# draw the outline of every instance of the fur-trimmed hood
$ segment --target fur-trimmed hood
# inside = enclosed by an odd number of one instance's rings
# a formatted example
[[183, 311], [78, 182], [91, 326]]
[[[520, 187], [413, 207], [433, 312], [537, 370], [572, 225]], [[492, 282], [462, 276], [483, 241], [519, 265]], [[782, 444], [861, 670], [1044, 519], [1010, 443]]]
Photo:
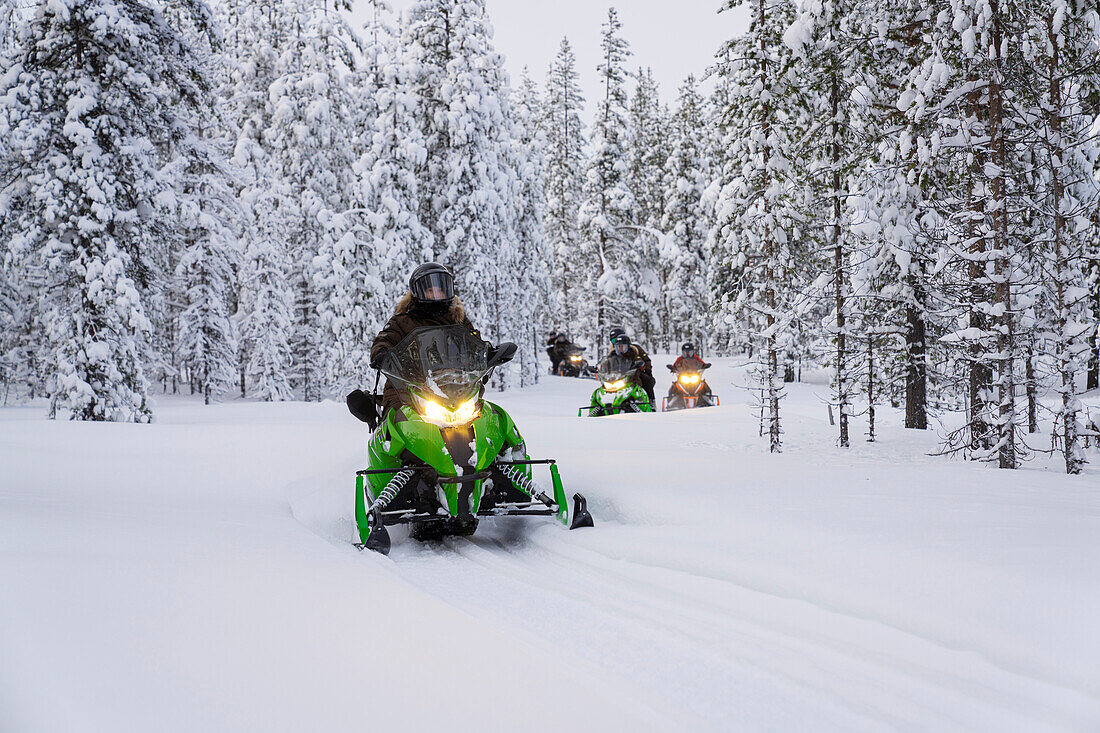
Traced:
[[[447, 312], [448, 320], [456, 323], [462, 323], [466, 318], [466, 314], [463, 303], [459, 297], [455, 295]], [[399, 300], [395, 308], [394, 315], [401, 315], [410, 313], [415, 305], [411, 291], [407, 291], [405, 295]]]

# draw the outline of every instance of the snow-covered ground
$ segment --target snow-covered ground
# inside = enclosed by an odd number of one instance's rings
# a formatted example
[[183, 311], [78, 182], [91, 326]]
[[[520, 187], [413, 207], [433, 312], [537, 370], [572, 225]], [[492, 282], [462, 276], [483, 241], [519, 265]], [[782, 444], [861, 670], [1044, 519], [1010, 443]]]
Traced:
[[557, 457], [568, 488], [587, 494], [597, 527], [568, 533], [545, 519], [485, 521], [474, 537], [421, 546], [396, 530], [389, 558], [353, 549], [352, 473], [364, 460], [365, 429], [338, 404], [263, 404], [237, 401], [206, 408], [190, 400], [161, 398], [154, 426], [47, 422], [41, 406], [0, 409], [0, 731], [332, 731], [387, 726], [465, 730], [870, 730], [1097, 731], [1100, 720], [1100, 452], [1084, 476], [1065, 477], [1054, 460], [1040, 457], [1015, 473], [928, 455], [938, 444], [935, 432], [902, 431], [898, 412], [879, 408], [880, 440], [866, 445], [855, 422], [853, 449], [839, 451], [822, 400], [826, 385], [794, 384], [784, 405], [785, 453], [769, 456], [748, 406], [740, 370], [720, 361], [711, 374], [723, 407], [689, 412], [592, 419], [574, 417], [595, 383], [550, 377], [533, 389], [497, 396], [523, 429], [534, 457]]

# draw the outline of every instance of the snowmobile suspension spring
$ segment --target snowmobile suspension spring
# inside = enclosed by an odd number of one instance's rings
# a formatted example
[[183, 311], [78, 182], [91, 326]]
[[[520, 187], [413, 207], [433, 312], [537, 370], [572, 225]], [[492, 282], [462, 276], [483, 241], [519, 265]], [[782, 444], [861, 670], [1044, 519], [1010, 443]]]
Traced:
[[372, 504], [371, 509], [381, 511], [396, 497], [399, 492], [412, 478], [416, 473], [411, 470], [402, 470], [394, 475], [379, 494]]
[[534, 483], [518, 466], [507, 465], [500, 467], [502, 472], [518, 489], [532, 498], [537, 500], [549, 506], [553, 506], [553, 501], [543, 492]]

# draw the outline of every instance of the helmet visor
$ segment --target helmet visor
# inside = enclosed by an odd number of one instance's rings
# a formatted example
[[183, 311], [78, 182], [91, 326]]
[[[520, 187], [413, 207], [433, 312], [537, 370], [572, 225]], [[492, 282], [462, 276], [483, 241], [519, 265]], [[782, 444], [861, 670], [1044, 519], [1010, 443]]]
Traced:
[[425, 274], [413, 281], [411, 289], [414, 299], [421, 302], [442, 302], [452, 300], [454, 296], [454, 278], [448, 273], [434, 272]]
[[625, 354], [629, 349], [630, 345], [628, 343], [620, 341], [620, 342], [615, 343], [614, 348], [615, 348], [615, 352], [621, 355]]

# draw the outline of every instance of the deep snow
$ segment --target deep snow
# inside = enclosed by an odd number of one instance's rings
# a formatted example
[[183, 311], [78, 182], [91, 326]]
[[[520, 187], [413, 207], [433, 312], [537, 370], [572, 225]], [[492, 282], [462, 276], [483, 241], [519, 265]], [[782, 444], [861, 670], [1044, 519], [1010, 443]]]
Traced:
[[722, 361], [710, 373], [723, 407], [669, 414], [576, 418], [594, 382], [550, 377], [533, 389], [492, 396], [514, 415], [535, 457], [556, 457], [568, 488], [586, 493], [597, 527], [568, 532], [542, 518], [485, 520], [474, 537], [421, 546], [397, 530], [389, 559], [353, 549], [352, 474], [364, 459], [365, 429], [339, 404], [265, 404], [237, 401], [211, 407], [162, 397], [154, 426], [50, 422], [41, 407], [0, 408], [0, 731], [247, 730], [313, 731], [392, 725], [469, 730], [645, 730], [1098, 730], [1100, 722], [1100, 451], [1084, 477], [1063, 476], [1056, 460], [1040, 457], [1014, 472], [932, 456], [938, 435], [901, 430], [898, 411], [879, 408], [880, 441], [862, 443], [863, 418], [855, 420], [852, 450], [837, 449], [822, 400], [825, 384], [794, 384], [784, 404], [785, 453], [769, 456], [747, 402], [742, 371]]

